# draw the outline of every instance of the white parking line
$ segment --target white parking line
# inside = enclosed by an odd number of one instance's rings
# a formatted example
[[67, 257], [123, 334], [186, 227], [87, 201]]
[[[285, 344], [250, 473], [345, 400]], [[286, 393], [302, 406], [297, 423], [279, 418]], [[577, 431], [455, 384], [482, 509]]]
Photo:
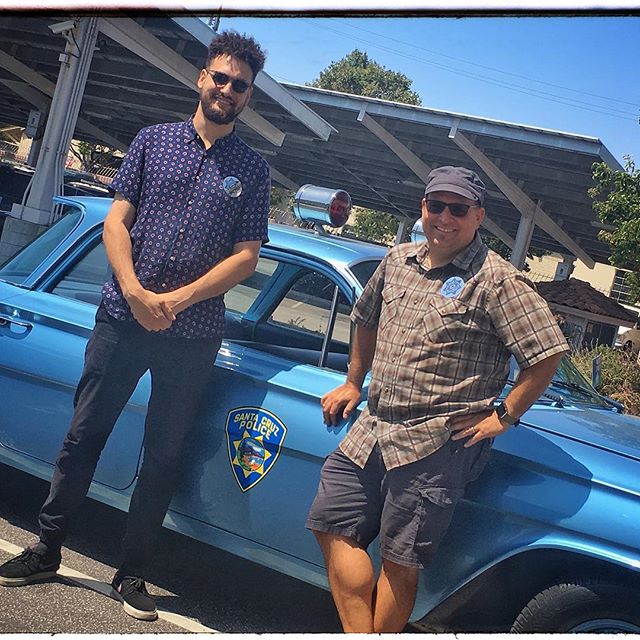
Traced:
[[[57, 573], [61, 576], [71, 581], [111, 598], [111, 586], [103, 582], [82, 573], [61, 565]], [[160, 609], [158, 609], [158, 617], [189, 632], [196, 633], [220, 633], [219, 631], [205, 626], [196, 621], [181, 615]], [[0, 548], [13, 556], [23, 552], [22, 548], [0, 538]]]

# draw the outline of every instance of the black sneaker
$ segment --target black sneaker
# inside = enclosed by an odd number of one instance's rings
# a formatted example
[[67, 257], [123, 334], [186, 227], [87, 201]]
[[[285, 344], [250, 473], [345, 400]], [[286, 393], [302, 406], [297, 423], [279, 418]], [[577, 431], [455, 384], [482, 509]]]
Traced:
[[136, 619], [149, 621], [156, 620], [158, 616], [156, 608], [155, 602], [148, 592], [144, 580], [140, 578], [129, 576], [119, 576], [117, 572], [112, 581], [112, 589], [114, 597], [121, 601], [125, 612]]
[[61, 555], [59, 550], [49, 551], [46, 546], [39, 542], [35, 546], [27, 548], [20, 554], [0, 566], [0, 586], [20, 586], [29, 584], [33, 582], [55, 576], [60, 565]]

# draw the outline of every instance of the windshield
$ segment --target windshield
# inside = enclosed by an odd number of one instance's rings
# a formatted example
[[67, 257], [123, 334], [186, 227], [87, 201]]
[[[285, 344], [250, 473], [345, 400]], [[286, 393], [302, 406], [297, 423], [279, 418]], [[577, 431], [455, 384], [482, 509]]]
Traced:
[[382, 260], [371, 260], [358, 263], [350, 266], [350, 269], [362, 286], [364, 288], [378, 266]]
[[0, 267], [0, 280], [19, 285], [23, 283], [27, 278], [76, 226], [82, 216], [81, 212], [73, 208], [69, 213], [65, 214], [57, 223], [36, 238]]
[[[561, 360], [557, 370], [543, 398], [551, 399], [556, 398], [572, 404], [587, 404], [596, 405], [609, 408], [610, 406], [595, 389], [585, 378], [573, 363], [569, 357], [564, 356]], [[512, 357], [512, 371], [510, 375], [511, 382], [516, 379], [519, 372], [517, 365]]]

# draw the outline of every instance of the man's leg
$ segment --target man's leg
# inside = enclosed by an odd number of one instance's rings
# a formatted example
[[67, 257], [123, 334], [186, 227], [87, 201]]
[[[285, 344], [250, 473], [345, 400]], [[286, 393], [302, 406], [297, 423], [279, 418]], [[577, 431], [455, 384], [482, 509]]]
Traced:
[[373, 610], [373, 591], [375, 583], [374, 569], [368, 554], [354, 541], [346, 537], [314, 531], [316, 537], [323, 553], [332, 595], [343, 627], [344, 632], [370, 633], [374, 631]]
[[135, 489], [132, 496], [127, 523], [127, 531], [122, 543], [123, 554], [118, 575], [142, 577], [153, 548], [153, 543], [160, 530], [181, 470], [183, 446], [187, 436], [194, 424], [204, 389], [209, 381], [220, 344], [218, 340], [198, 340], [176, 339], [157, 336], [153, 338], [152, 389], [145, 426], [144, 455]]
[[74, 402], [74, 413], [70, 427], [57, 459], [49, 495], [39, 514], [40, 534], [41, 541], [50, 549], [59, 549], [67, 533], [69, 521], [86, 495], [100, 455], [118, 417], [146, 367], [137, 353], [134, 323], [124, 323], [108, 318], [105, 310], [99, 309], [97, 316], [97, 322], [87, 346], [83, 373], [77, 387]]
[[61, 560], [60, 550], [67, 532], [71, 518], [85, 497], [100, 454], [118, 416], [144, 370], [137, 355], [129, 323], [119, 323], [109, 318], [102, 307], [96, 315], [96, 325], [87, 345], [84, 369], [73, 400], [75, 409], [70, 428], [57, 459], [49, 494], [39, 514], [40, 541], [0, 567], [0, 586], [21, 586], [56, 574]]
[[413, 567], [407, 567], [383, 558], [381, 571], [377, 582], [373, 626], [373, 631], [377, 633], [399, 633], [403, 631], [408, 621], [414, 606], [420, 569]]
[[380, 451], [376, 445], [363, 470], [338, 449], [328, 456], [322, 468], [318, 491], [310, 510], [306, 525], [316, 536], [324, 556], [331, 590], [344, 630], [350, 632], [373, 632], [373, 605], [375, 582], [374, 570], [366, 549], [379, 531], [381, 503], [380, 486], [385, 470]]

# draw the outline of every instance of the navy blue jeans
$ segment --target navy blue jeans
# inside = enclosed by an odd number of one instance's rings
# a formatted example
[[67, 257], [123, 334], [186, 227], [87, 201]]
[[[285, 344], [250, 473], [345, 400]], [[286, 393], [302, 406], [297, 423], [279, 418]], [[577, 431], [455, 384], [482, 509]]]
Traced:
[[152, 550], [153, 542], [160, 529], [179, 475], [183, 444], [194, 421], [203, 392], [209, 379], [220, 344], [220, 339], [191, 339], [166, 336], [144, 330], [138, 323], [115, 320], [100, 306], [96, 315], [96, 324], [86, 348], [84, 369], [75, 394], [72, 422], [57, 459], [49, 495], [39, 514], [40, 538], [50, 549], [62, 546], [72, 518], [86, 495], [100, 455], [119, 415], [133, 392], [139, 379], [147, 370], [151, 370], [152, 388], [145, 424], [143, 460], [130, 504], [120, 570], [125, 575], [142, 576]]

